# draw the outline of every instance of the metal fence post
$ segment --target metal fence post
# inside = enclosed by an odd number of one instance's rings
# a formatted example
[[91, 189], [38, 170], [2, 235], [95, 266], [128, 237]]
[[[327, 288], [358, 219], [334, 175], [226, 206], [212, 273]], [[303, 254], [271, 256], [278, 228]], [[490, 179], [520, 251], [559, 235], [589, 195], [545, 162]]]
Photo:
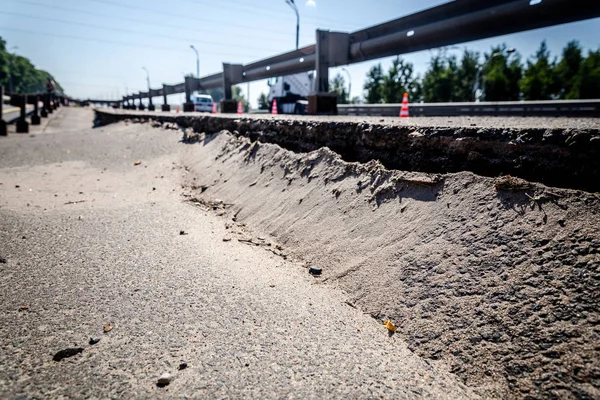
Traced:
[[27, 95], [21, 95], [19, 98], [19, 105], [21, 109], [20, 112], [20, 117], [16, 124], [16, 132], [19, 133], [28, 133], [29, 131], [29, 124], [26, 120]]
[[44, 106], [47, 113], [48, 114], [52, 114], [53, 112], [53, 108], [51, 104], [51, 95], [50, 93], [46, 93], [44, 96], [44, 101], [45, 105]]
[[7, 136], [7, 125], [3, 118], [3, 113], [4, 93], [4, 87], [0, 85], [0, 136]]
[[39, 95], [35, 95], [34, 98], [34, 111], [31, 117], [31, 125], [40, 125], [41, 121], [39, 113]]
[[40, 116], [43, 118], [47, 118], [48, 116], [48, 112], [47, 107], [48, 109], [47, 102], [48, 104], [47, 98], [47, 94], [45, 93], [44, 92], [41, 96], [42, 105], [40, 113]]

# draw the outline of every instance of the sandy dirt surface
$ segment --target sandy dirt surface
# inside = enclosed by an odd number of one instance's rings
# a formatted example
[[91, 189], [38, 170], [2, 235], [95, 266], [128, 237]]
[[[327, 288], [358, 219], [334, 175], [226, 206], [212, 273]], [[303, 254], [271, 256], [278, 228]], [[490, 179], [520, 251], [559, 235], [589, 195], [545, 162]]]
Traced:
[[[313, 256], [325, 268], [324, 278], [311, 277], [301, 256], [307, 242], [319, 243], [323, 251], [331, 247], [318, 223], [295, 243], [269, 225], [250, 226], [263, 216], [253, 211], [262, 206], [277, 221], [299, 201], [294, 195], [277, 205], [278, 197], [265, 198], [266, 192], [247, 191], [253, 199], [246, 208], [239, 198], [222, 186], [223, 200], [216, 201], [218, 169], [248, 168], [258, 179], [276, 172], [270, 168], [261, 176], [259, 163], [236, 158], [238, 143], [233, 146], [229, 165], [225, 158], [213, 159], [230, 140], [225, 134], [207, 146], [181, 144], [182, 132], [124, 123], [91, 130], [93, 115], [88, 109], [65, 108], [38, 133], [0, 138], [0, 264], [0, 398], [332, 398], [477, 398], [443, 363], [424, 360], [408, 349], [404, 327], [401, 334], [390, 335], [382, 324], [354, 304], [361, 299], [323, 281], [331, 281], [335, 269], [319, 251]], [[376, 288], [399, 301], [402, 295], [392, 287]], [[155, 385], [164, 373], [171, 374], [170, 384], [162, 388]], [[241, 192], [252, 186], [245, 174], [239, 174]], [[210, 181], [211, 186], [202, 198], [200, 181]], [[315, 191], [304, 204], [309, 205], [320, 197]], [[333, 247], [329, 257], [338, 257], [340, 252]], [[90, 338], [100, 338], [97, 344], [89, 344]], [[277, 235], [291, 246], [278, 242]], [[322, 208], [314, 210], [324, 218]], [[404, 319], [395, 320], [402, 327]]]
[[323, 268], [323, 281], [348, 292], [352, 303], [379, 320], [391, 318], [398, 324], [398, 332], [418, 355], [449, 365], [452, 371], [486, 398], [600, 398], [600, 198], [598, 194], [549, 187], [512, 178], [492, 179], [465, 172], [450, 174], [431, 174], [387, 170], [375, 161], [364, 164], [346, 162], [325, 147], [309, 153], [294, 153], [273, 144], [256, 142], [224, 132], [208, 136], [188, 130], [185, 139], [202, 152], [183, 161], [190, 171], [186, 188], [204, 199], [221, 199], [231, 204], [230, 217], [279, 240], [294, 256]]

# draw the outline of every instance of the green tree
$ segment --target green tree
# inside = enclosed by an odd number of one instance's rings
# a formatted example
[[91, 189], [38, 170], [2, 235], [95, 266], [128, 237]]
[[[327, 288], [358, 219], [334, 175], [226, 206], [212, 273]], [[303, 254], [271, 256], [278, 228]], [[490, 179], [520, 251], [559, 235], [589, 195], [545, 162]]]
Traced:
[[520, 55], [512, 50], [512, 55], [506, 45], [503, 44], [492, 48], [491, 52], [484, 55], [485, 61], [481, 72], [483, 77], [482, 82], [486, 101], [515, 101], [519, 100], [520, 94], [520, 83], [522, 76], [522, 65], [520, 59]]
[[244, 112], [248, 112], [249, 110], [249, 105], [247, 100], [243, 94], [242, 93], [242, 89], [240, 86], [236, 85], [232, 87], [232, 98], [238, 101], [238, 102], [241, 101]]
[[528, 60], [523, 79], [520, 84], [525, 100], [547, 100], [551, 99], [555, 88], [553, 73], [554, 63], [550, 61], [550, 53], [544, 40], [532, 60]]
[[6, 42], [0, 37], [0, 84], [6, 87], [8, 86], [9, 68], [9, 63], [10, 61], [8, 52], [6, 50]]
[[455, 101], [468, 102], [475, 100], [474, 92], [475, 82], [479, 66], [479, 52], [471, 51], [465, 49], [458, 69], [457, 76], [455, 94]]
[[12, 77], [13, 92], [18, 93], [33, 93], [46, 91], [46, 81], [49, 78], [55, 81], [55, 89], [59, 92], [63, 93], [63, 89], [53, 76], [45, 71], [36, 69], [27, 58], [9, 53], [6, 48], [6, 42], [0, 37], [0, 84], [9, 90], [9, 83]]
[[384, 103], [401, 103], [405, 92], [409, 94], [410, 101], [415, 101], [421, 96], [421, 88], [418, 77], [416, 79], [413, 73], [414, 68], [413, 64], [406, 62], [398, 56], [392, 61], [392, 65], [388, 71], [388, 74], [383, 77], [382, 92]]
[[561, 59], [554, 69], [554, 75], [556, 87], [556, 93], [560, 99], [574, 99], [579, 98], [579, 89], [578, 84], [580, 76], [579, 75], [583, 61], [582, 49], [577, 41], [570, 41], [563, 50]]
[[335, 91], [339, 95], [337, 100], [338, 104], [348, 104], [348, 93], [346, 87], [345, 81], [342, 75], [338, 73], [333, 79], [330, 83], [330, 91]]
[[600, 97], [600, 50], [590, 51], [587, 57], [582, 63], [577, 81], [578, 93], [578, 98], [585, 99], [595, 99]]
[[439, 53], [431, 59], [429, 68], [424, 75], [422, 84], [423, 98], [425, 102], [449, 102], [457, 100], [458, 93], [457, 93], [459, 73], [456, 56], [447, 56], [443, 53]]
[[261, 93], [258, 99], [258, 109], [263, 110], [268, 110], [269, 108], [269, 104], [268, 97], [265, 93]]
[[366, 90], [365, 99], [368, 104], [381, 103], [383, 98], [383, 81], [384, 77], [381, 62], [368, 71], [364, 87], [365, 92]]

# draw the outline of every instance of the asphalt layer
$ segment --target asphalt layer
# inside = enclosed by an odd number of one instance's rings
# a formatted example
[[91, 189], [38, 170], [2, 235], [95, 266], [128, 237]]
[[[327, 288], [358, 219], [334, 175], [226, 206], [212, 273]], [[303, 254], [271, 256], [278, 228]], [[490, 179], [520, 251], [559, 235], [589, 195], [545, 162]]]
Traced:
[[[319, 278], [311, 277], [302, 261], [288, 261], [268, 250], [272, 246], [253, 246], [235, 240], [224, 241], [228, 234], [223, 218], [188, 204], [180, 185], [187, 171], [180, 161], [195, 148], [178, 143], [182, 132], [153, 129], [148, 125], [122, 123], [91, 130], [93, 116], [90, 110], [66, 107], [42, 132], [0, 138], [0, 255], [7, 263], [0, 263], [0, 398], [147, 398], [151, 397], [202, 398], [319, 398], [343, 396], [355, 398], [476, 398], [443, 364], [431, 364], [412, 354], [401, 339], [389, 333], [382, 324], [352, 306], [343, 292], [319, 284]], [[167, 372], [172, 378], [169, 386], [157, 387], [158, 378]], [[88, 344], [90, 337], [101, 338], [97, 344]]]
[[[219, 118], [246, 118], [270, 120], [291, 121], [295, 120], [304, 121], [329, 122], [347, 122], [402, 126], [429, 127], [456, 127], [494, 129], [537, 129], [541, 128], [548, 129], [562, 129], [573, 130], [592, 129], [596, 130], [600, 129], [600, 118], [534, 117], [474, 117], [460, 116], [438, 117], [411, 117], [407, 119], [402, 119], [395, 117], [367, 116], [325, 116], [291, 115], [249, 114], [224, 114], [218, 113]], [[113, 110], [113, 112], [128, 114], [169, 115], [201, 115], [205, 116], [210, 114], [197, 112], [187, 113], [165, 112], [157, 111]], [[100, 108], [100, 110], [110, 110], [107, 108]]]

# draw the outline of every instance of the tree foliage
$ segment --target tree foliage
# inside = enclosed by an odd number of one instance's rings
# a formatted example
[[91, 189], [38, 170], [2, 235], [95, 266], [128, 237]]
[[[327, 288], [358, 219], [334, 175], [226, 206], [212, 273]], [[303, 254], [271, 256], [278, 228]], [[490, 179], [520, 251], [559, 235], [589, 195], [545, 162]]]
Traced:
[[268, 97], [265, 93], [261, 93], [258, 99], [258, 109], [263, 110], [268, 110], [269, 108], [269, 104]]
[[578, 98], [585, 99], [595, 99], [600, 97], [600, 50], [590, 51], [588, 56], [582, 64], [577, 78]]
[[337, 102], [339, 104], [348, 104], [349, 100], [349, 95], [347, 90], [347, 86], [344, 77], [339, 73], [330, 81], [330, 90], [338, 93], [338, 97]]
[[460, 60], [442, 49], [432, 57], [429, 66], [422, 79], [413, 76], [413, 66], [396, 56], [389, 69], [385, 74], [381, 64], [374, 65], [367, 73], [364, 88], [364, 98], [367, 103], [400, 103], [405, 91], [409, 93], [411, 102], [468, 102], [476, 100], [476, 91], [483, 95], [480, 100], [491, 101], [541, 100], [558, 99], [587, 99], [600, 97], [600, 50], [589, 51], [586, 57], [577, 41], [570, 41], [563, 50], [560, 59], [552, 59], [546, 43], [542, 42], [536, 54], [523, 65], [520, 54], [504, 45], [492, 47], [490, 51], [481, 55], [477, 52], [465, 50]]
[[557, 96], [562, 99], [575, 99], [579, 97], [579, 89], [578, 84], [579, 72], [582, 67], [583, 60], [582, 49], [577, 41], [570, 41], [563, 50], [562, 58], [555, 68], [554, 74], [555, 82], [555, 88], [558, 89]]
[[366, 102], [370, 104], [381, 103], [383, 99], [383, 91], [382, 89], [384, 76], [382, 67], [380, 63], [371, 68], [368, 72], [364, 86], [364, 90], [366, 91], [365, 98]]
[[484, 63], [482, 67], [483, 80], [483, 88], [486, 101], [518, 101], [520, 96], [519, 85], [522, 75], [522, 65], [520, 59], [520, 55], [516, 52], [510, 53], [507, 47], [504, 43], [503, 45], [492, 48], [491, 52], [484, 55]]
[[423, 78], [423, 100], [426, 102], [450, 102], [459, 100], [457, 91], [458, 85], [459, 71], [456, 57], [452, 56], [449, 57], [442, 53], [439, 53], [432, 58], [429, 69], [426, 72]]
[[520, 86], [525, 100], [550, 100], [556, 87], [554, 77], [554, 71], [555, 65], [550, 59], [550, 53], [547, 48], [546, 42], [544, 40], [532, 60], [527, 60], [527, 67], [524, 73], [523, 79]]
[[232, 98], [238, 101], [239, 103], [241, 100], [243, 109], [244, 113], [249, 111], [249, 104], [245, 96], [242, 92], [242, 88], [238, 85], [234, 85], [233, 87], [232, 85]]
[[4, 86], [6, 91], [10, 91], [12, 77], [12, 91], [15, 93], [32, 93], [45, 92], [47, 79], [50, 78], [55, 81], [55, 89], [62, 93], [63, 89], [61, 86], [51, 74], [45, 71], [37, 69], [33, 66], [29, 59], [9, 52], [6, 47], [6, 42], [0, 37], [0, 85]]
[[410, 98], [417, 99], [421, 94], [421, 86], [418, 77], [414, 77], [413, 64], [406, 62], [401, 57], [396, 57], [392, 62], [392, 64], [387, 74], [383, 77], [382, 96], [385, 103], [401, 103], [405, 92], [408, 93]]

